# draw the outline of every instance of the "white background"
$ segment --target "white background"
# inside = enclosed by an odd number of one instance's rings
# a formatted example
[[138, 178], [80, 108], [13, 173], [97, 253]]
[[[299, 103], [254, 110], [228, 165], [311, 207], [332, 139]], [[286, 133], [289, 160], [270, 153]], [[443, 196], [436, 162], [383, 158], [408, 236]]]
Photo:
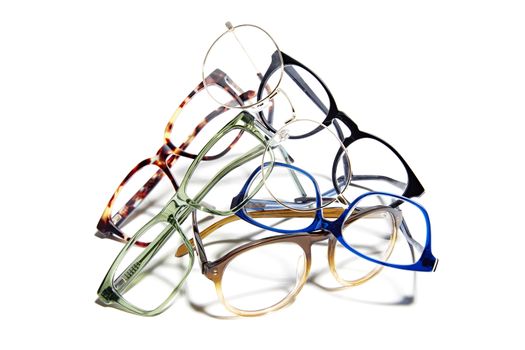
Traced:
[[[309, 2], [261, 1], [192, 1], [176, 2], [94, 1], [0, 2], [0, 113], [2, 262], [0, 294], [3, 348], [41, 347], [106, 348], [242, 348], [246, 349], [291, 348], [434, 348], [483, 345], [511, 348], [523, 347], [522, 324], [511, 321], [512, 314], [521, 320], [524, 312], [523, 263], [523, 142], [525, 107], [525, 9], [518, 1], [370, 1], [356, 3], [324, 0]], [[386, 139], [403, 154], [427, 189], [422, 201], [430, 212], [433, 228], [433, 251], [441, 259], [437, 273], [418, 275], [415, 304], [386, 306], [347, 294], [332, 294], [308, 284], [291, 307], [260, 318], [225, 320], [210, 317], [189, 307], [185, 294], [167, 312], [156, 318], [142, 318], [94, 304], [96, 289], [120, 247], [116, 242], [94, 238], [95, 224], [117, 183], [139, 160], [152, 156], [162, 142], [163, 129], [172, 112], [199, 81], [201, 62], [210, 42], [224, 30], [224, 21], [259, 24], [273, 35], [283, 50], [311, 68], [328, 84], [340, 107], [364, 129]], [[195, 270], [190, 279], [214, 291], [209, 282]], [[411, 289], [403, 275], [399, 278], [404, 288]]]

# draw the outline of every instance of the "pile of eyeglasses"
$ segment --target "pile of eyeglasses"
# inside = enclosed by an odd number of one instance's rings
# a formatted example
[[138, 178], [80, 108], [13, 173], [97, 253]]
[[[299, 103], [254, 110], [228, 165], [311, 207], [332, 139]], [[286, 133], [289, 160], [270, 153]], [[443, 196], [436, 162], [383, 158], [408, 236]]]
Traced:
[[[203, 274], [214, 283], [220, 300], [229, 311], [242, 316], [254, 316], [279, 309], [293, 301], [307, 280], [310, 270], [312, 245], [326, 245], [329, 270], [339, 285], [351, 287], [364, 283], [379, 274], [384, 267], [416, 271], [434, 271], [438, 261], [432, 254], [429, 216], [424, 208], [410, 198], [421, 196], [425, 190], [407, 163], [393, 147], [378, 137], [360, 130], [355, 122], [339, 109], [329, 89], [312, 70], [280, 50], [270, 35], [259, 27], [252, 25], [233, 26], [228, 22], [227, 29], [211, 46], [204, 59], [202, 81], [182, 102], [166, 126], [163, 144], [154, 156], [137, 164], [123, 180], [109, 201], [97, 226], [97, 236], [121, 241], [124, 246], [109, 269], [98, 291], [99, 301], [136, 314], [151, 316], [166, 310], [183, 285], [193, 266], [196, 253]], [[208, 260], [209, 252], [222, 236], [236, 244], [214, 260]], [[243, 240], [233, 238], [244, 233], [251, 233]]]

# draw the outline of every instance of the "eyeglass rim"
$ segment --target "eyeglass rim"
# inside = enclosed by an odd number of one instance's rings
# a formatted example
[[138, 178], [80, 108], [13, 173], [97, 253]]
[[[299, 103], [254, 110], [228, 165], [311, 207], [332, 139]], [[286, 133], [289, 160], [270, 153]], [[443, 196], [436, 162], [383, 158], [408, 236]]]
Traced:
[[216, 43], [227, 34], [239, 28], [246, 27], [252, 27], [263, 32], [271, 41], [275, 47], [275, 52], [277, 52], [280, 59], [280, 66], [281, 70], [279, 78], [277, 83], [272, 92], [262, 99], [257, 99], [257, 101], [251, 104], [240, 106], [235, 106], [231, 108], [243, 109], [247, 109], [261, 105], [263, 105], [265, 102], [273, 97], [278, 89], [282, 79], [284, 73], [282, 68], [284, 68], [282, 55], [278, 45], [271, 35], [267, 31], [260, 27], [256, 25], [252, 24], [240, 24], [232, 27], [228, 29], [215, 39], [208, 49], [205, 55], [202, 65], [201, 70], [202, 80], [205, 88], [208, 93], [212, 99], [220, 105], [225, 107], [225, 104], [220, 101], [210, 92], [206, 83], [206, 73], [205, 71], [207, 59]]
[[[163, 210], [160, 214], [154, 217], [127, 241], [113, 262], [105, 276], [97, 292], [100, 301], [106, 305], [112, 305], [131, 313], [143, 316], [155, 316], [165, 311], [170, 305], [187, 278], [192, 269], [194, 262], [194, 253], [188, 240], [178, 225], [174, 225], [167, 214], [168, 211]], [[169, 239], [176, 232], [179, 236], [183, 245], [190, 249], [188, 265], [181, 279], [173, 290], [167, 297], [167, 298], [156, 307], [148, 310], [138, 306], [126, 299], [125, 294], [120, 292], [114, 285], [115, 276], [117, 269], [123, 261], [124, 257], [135, 244], [137, 240], [152, 227], [157, 224], [166, 221], [171, 224], [165, 228], [155, 239], [160, 240], [160, 236], [164, 240]], [[144, 249], [151, 249], [151, 245]], [[174, 205], [171, 201], [168, 205]]]
[[[262, 132], [256, 126], [255, 117], [246, 111], [241, 111], [238, 115], [222, 128], [202, 149], [186, 170], [184, 177], [181, 182], [178, 190], [175, 196], [182, 201], [194, 208], [211, 214], [224, 216], [231, 215], [251, 199], [263, 185], [262, 180], [257, 186], [248, 196], [234, 206], [231, 206], [229, 210], [218, 210], [202, 202], [202, 199], [194, 199], [201, 194], [202, 190], [194, 196], [188, 195], [187, 188], [192, 176], [203, 157], [213, 146], [219, 140], [232, 130], [237, 129], [241, 129], [255, 137], [261, 143], [256, 148], [261, 147], [261, 155], [265, 149], [266, 141]], [[214, 178], [204, 187], [208, 190], [202, 195], [205, 195], [216, 184], [210, 185], [213, 181], [221, 181]], [[237, 167], [230, 164], [224, 168], [229, 172]], [[247, 154], [246, 153], [237, 159], [245, 162]]]
[[[175, 230], [187, 240], [180, 228], [181, 221], [186, 220], [187, 216], [194, 210], [201, 208], [214, 214], [221, 214], [221, 212], [204, 207], [201, 202], [196, 209], [185, 193], [183, 185], [186, 185], [191, 174], [189, 170], [183, 180], [179, 189], [174, 196], [162, 210], [156, 215], [145, 225], [137, 231], [121, 250], [112, 264], [98, 291], [99, 296], [104, 297], [103, 293], [109, 293], [108, 304], [117, 304], [131, 312], [142, 315], [154, 315], [162, 312], [169, 306], [169, 302], [175, 295], [178, 289], [174, 291], [166, 301], [158, 307], [152, 310], [145, 310], [130, 303], [117, 293], [112, 283], [115, 271], [130, 248], [153, 223], [161, 222], [168, 217], [177, 215], [186, 207], [183, 217], [177, 217], [170, 227], [157, 236], [154, 240], [163, 242], [171, 236]], [[192, 166], [198, 164], [209, 149], [214, 144], [223, 136], [232, 129], [243, 125], [248, 129], [253, 129], [248, 131], [260, 140], [265, 140], [261, 133], [255, 128], [254, 124], [255, 118], [249, 113], [242, 111], [216, 134], [199, 153], [197, 158], [193, 159]], [[144, 248], [143, 256], [153, 257], [156, 253], [151, 244]], [[111, 287], [110, 292], [106, 292], [108, 287]], [[228, 211], [227, 215], [232, 214], [232, 211]], [[181, 281], [180, 285], [185, 282]]]
[[[114, 201], [121, 189], [129, 180], [132, 176], [145, 166], [144, 163], [153, 164], [157, 164], [169, 176], [177, 192], [179, 186], [175, 179], [171, 179], [171, 172], [166, 170], [171, 168], [175, 162], [181, 156], [193, 159], [198, 155], [186, 152], [184, 148], [175, 146], [171, 140], [173, 124], [178, 117], [184, 107], [195, 95], [204, 89], [202, 81], [184, 100], [173, 114], [165, 129], [165, 143], [160, 147], [155, 156], [144, 160], [136, 165], [126, 176], [121, 182], [110, 198], [97, 224], [97, 231], [96, 236], [102, 238], [110, 238], [118, 241], [122, 240], [124, 242], [130, 238], [119, 226], [113, 222], [112, 213]], [[220, 79], [220, 74], [226, 75], [225, 73], [215, 71], [207, 77], [230, 94], [234, 99], [238, 98], [242, 101], [244, 95], [251, 92], [241, 93], [238, 97], [234, 92], [227, 89], [225, 84], [221, 84]], [[212, 119], [229, 110], [225, 107], [221, 106], [209, 114], [204, 120], [217, 111], [217, 114]], [[139, 242], [138, 246], [146, 246], [147, 242]], [[236, 138], [229, 147], [237, 143]], [[221, 152], [218, 157], [212, 157], [214, 159], [221, 157], [223, 152]], [[205, 157], [202, 160], [212, 160]], [[182, 143], [191, 143], [187, 140]], [[149, 196], [149, 190], [148, 192], [145, 197]], [[194, 130], [193, 134], [198, 133]], [[139, 193], [137, 192], [134, 197]]]
[[[342, 140], [343, 144], [347, 147], [356, 140], [368, 137], [378, 141], [383, 144], [393, 152], [403, 165], [407, 174], [407, 185], [402, 195], [409, 198], [421, 196], [425, 191], [423, 186], [413, 171], [405, 160], [397, 150], [387, 142], [376, 136], [360, 130], [357, 124], [346, 114], [342, 111], [338, 109], [335, 99], [327, 86], [319, 76], [311, 69], [302, 63], [283, 52], [280, 53], [283, 61], [283, 72], [285, 66], [289, 65], [293, 66], [297, 66], [305, 70], [313, 76], [321, 85], [327, 94], [330, 104], [326, 118], [320, 123], [326, 126], [330, 125], [335, 120], [339, 120], [350, 129], [351, 135]], [[270, 78], [273, 73], [271, 64], [262, 80], [257, 93], [258, 95], [262, 94], [264, 84]], [[258, 111], [258, 116], [262, 123], [272, 132], [276, 132], [276, 130], [269, 122], [264, 115], [262, 111]]]
[[[247, 212], [245, 206], [235, 213], [242, 219], [256, 226], [269, 231], [287, 234], [292, 234], [306, 232], [312, 232], [321, 229], [329, 230], [347, 249], [360, 256], [372, 262], [398, 269], [414, 271], [428, 272], [435, 271], [438, 261], [431, 252], [431, 227], [428, 213], [422, 205], [409, 198], [399, 195], [385, 192], [375, 191], [371, 191], [360, 195], [347, 205], [346, 209], [339, 219], [329, 222], [323, 217], [322, 209], [315, 211], [315, 216], [310, 225], [305, 228], [290, 230], [275, 228], [264, 224], [252, 219]], [[356, 250], [347, 243], [342, 236], [342, 223], [344, 223], [344, 218], [356, 208], [358, 203], [365, 197], [374, 195], [392, 197], [414, 206], [420, 211], [424, 218], [426, 227], [426, 237], [425, 246], [418, 261], [412, 264], [406, 264], [406, 265], [383, 262], [367, 256]], [[294, 170], [300, 171], [313, 181], [314, 186], [316, 190], [316, 202], [321, 201], [321, 194], [318, 186], [314, 178], [305, 171], [293, 165], [278, 162], [274, 162], [274, 166], [281, 166], [290, 168]], [[241, 200], [244, 193], [249, 186], [249, 182], [256, 176], [260, 168], [256, 168], [250, 176], [238, 195], [236, 196], [236, 200]]]
[[[271, 144], [273, 137], [277, 137], [281, 131], [295, 123], [306, 122], [310, 122], [318, 125], [318, 127], [328, 131], [339, 144], [339, 147], [333, 164], [331, 177], [334, 188], [339, 195], [345, 191], [349, 185], [351, 176], [348, 176], [348, 178], [342, 189], [339, 185], [338, 179], [334, 178], [334, 174], [336, 174], [338, 161], [343, 154], [347, 162], [343, 162], [345, 165], [348, 164], [348, 169], [345, 169], [345, 174], [351, 175], [351, 161], [345, 146], [341, 140], [325, 125], [314, 120], [303, 118], [297, 118], [287, 123], [277, 130], [272, 138], [267, 141], [267, 146], [261, 162], [261, 172], [263, 175], [263, 182], [266, 189], [270, 194], [272, 198], [285, 207], [293, 210], [311, 212], [326, 207], [336, 201], [337, 197], [330, 201], [316, 201], [316, 207], [304, 209], [297, 207], [288, 206], [285, 201], [278, 198], [270, 188], [268, 181], [271, 177], [271, 171], [273, 170], [273, 166], [267, 171], [268, 163], [265, 159], [266, 152], [271, 151]], [[320, 190], [314, 176], [298, 167], [293, 169], [300, 172], [312, 180], [315, 186], [316, 192]], [[294, 140], [291, 136], [290, 140]], [[265, 172], [269, 172], [266, 176]], [[271, 154], [273, 157], [273, 152]]]
[[[235, 215], [226, 217], [216, 222], [200, 232], [196, 218], [196, 211], [193, 215], [194, 239], [190, 239], [190, 245], [201, 252], [199, 256], [202, 268], [202, 273], [215, 284], [217, 294], [223, 305], [230, 311], [241, 316], [259, 316], [279, 309], [292, 303], [306, 282], [309, 275], [311, 263], [311, 247], [314, 243], [324, 240], [329, 239], [328, 254], [328, 265], [333, 276], [343, 287], [359, 285], [369, 280], [380, 272], [383, 267], [379, 264], [361, 278], [354, 281], [342, 280], [338, 274], [334, 273], [335, 265], [334, 255], [337, 242], [336, 238], [328, 231], [279, 235], [268, 237], [244, 244], [235, 248], [214, 261], [209, 261], [206, 257], [204, 245], [201, 240], [214, 233], [218, 229], [241, 218]], [[296, 287], [281, 300], [270, 306], [254, 310], [246, 310], [233, 306], [224, 296], [222, 288], [222, 279], [228, 265], [237, 257], [249, 251], [259, 247], [281, 242], [287, 242], [299, 245], [303, 251], [306, 260], [305, 273], [296, 282]], [[350, 224], [369, 214], [376, 212], [391, 212], [393, 208], [386, 206], [379, 206], [366, 209], [360, 212], [355, 212], [350, 216], [346, 218], [346, 223]], [[293, 214], [289, 217], [294, 218], [293, 213], [302, 217], [314, 213], [298, 212], [288, 209], [282, 209], [288, 214]], [[187, 247], [182, 245], [177, 249], [176, 256], [184, 256], [187, 252]], [[322, 211], [329, 211], [339, 215], [344, 212], [343, 208], [326, 208]], [[264, 211], [269, 214], [277, 214], [274, 210]]]

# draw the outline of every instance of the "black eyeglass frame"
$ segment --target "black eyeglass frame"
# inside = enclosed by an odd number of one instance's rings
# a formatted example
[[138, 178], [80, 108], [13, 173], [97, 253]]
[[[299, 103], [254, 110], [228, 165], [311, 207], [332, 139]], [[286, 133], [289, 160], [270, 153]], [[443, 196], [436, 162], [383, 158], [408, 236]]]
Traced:
[[[407, 182], [403, 192], [401, 195], [409, 198], [421, 196], [425, 191], [423, 186], [414, 173], [408, 164], [395, 148], [380, 138], [367, 132], [361, 131], [356, 123], [347, 115], [342, 111], [339, 110], [332, 94], [326, 85], [313, 71], [303, 64], [281, 51], [276, 51], [272, 57], [272, 62], [261, 80], [261, 84], [257, 93], [257, 98], [260, 99], [270, 78], [275, 71], [284, 65], [284, 71], [314, 103], [327, 115], [322, 124], [326, 126], [333, 125], [345, 148], [358, 140], [367, 138], [372, 139], [382, 144], [395, 154], [395, 155], [403, 165], [407, 174]], [[329, 100], [329, 107], [327, 108], [294, 68], [294, 66], [302, 68], [315, 77], [325, 90]], [[388, 182], [397, 187], [403, 187], [405, 185], [396, 180], [386, 176], [377, 175], [360, 179], [357, 174], [356, 177], [351, 177], [350, 180], [382, 180]], [[278, 131], [272, 126], [273, 118], [273, 110], [269, 110], [267, 118], [262, 111], [257, 112], [261, 121], [270, 131], [274, 132]], [[342, 129], [338, 122], [343, 123], [350, 131], [351, 135], [345, 138]], [[320, 131], [316, 129], [306, 134], [302, 135], [291, 136], [290, 138], [302, 138], [307, 137]], [[333, 172], [337, 167], [337, 162], [339, 161], [341, 154], [337, 154], [334, 160]], [[350, 169], [346, 165], [343, 169]], [[344, 174], [348, 177], [351, 174]], [[335, 172], [332, 177], [335, 178]]]

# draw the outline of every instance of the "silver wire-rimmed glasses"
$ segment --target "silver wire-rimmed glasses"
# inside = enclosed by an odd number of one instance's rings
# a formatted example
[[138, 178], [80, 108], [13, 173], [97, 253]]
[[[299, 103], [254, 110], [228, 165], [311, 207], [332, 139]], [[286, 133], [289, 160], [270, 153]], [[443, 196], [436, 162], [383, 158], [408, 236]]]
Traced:
[[[280, 58], [280, 51], [274, 39], [263, 29], [253, 24], [245, 24], [234, 26], [229, 22], [226, 23], [227, 30], [214, 41], [206, 53], [202, 67], [202, 75], [205, 87], [212, 98], [221, 105], [226, 106], [229, 101], [225, 96], [217, 93], [210, 84], [206, 83], [205, 79], [210, 73], [219, 68], [227, 74], [228, 79], [232, 80], [246, 91], [251, 90], [257, 92], [261, 84], [262, 74], [273, 62], [276, 68], [275, 72], [276, 80], [265, 86], [266, 95], [262, 97], [255, 96], [241, 106], [236, 106], [236, 108], [248, 109], [253, 107], [260, 108], [278, 93], [280, 78], [283, 74], [282, 65], [282, 58]], [[279, 69], [279, 60], [281, 64]]]

